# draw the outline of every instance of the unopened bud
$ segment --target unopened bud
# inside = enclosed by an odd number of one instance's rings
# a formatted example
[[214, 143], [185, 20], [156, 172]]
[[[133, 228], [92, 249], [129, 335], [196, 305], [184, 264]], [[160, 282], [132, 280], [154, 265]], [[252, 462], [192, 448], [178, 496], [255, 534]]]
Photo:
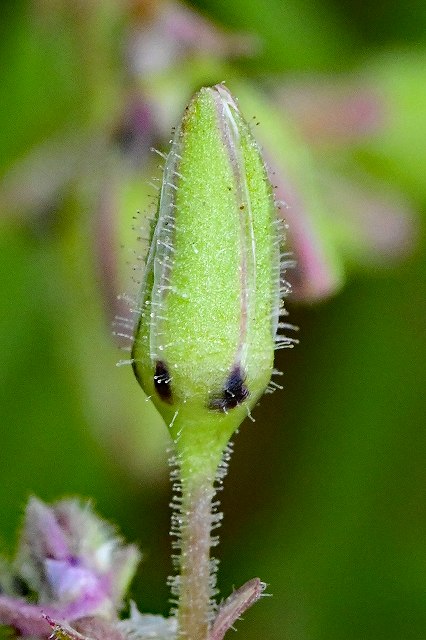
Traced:
[[181, 125], [176, 132], [166, 161], [139, 304], [139, 319], [135, 331], [132, 357], [135, 376], [168, 423], [233, 423], [235, 429], [264, 391], [272, 374], [275, 340], [280, 309], [280, 232], [272, 190], [259, 149], [233, 98], [223, 85], [199, 90], [186, 108]]

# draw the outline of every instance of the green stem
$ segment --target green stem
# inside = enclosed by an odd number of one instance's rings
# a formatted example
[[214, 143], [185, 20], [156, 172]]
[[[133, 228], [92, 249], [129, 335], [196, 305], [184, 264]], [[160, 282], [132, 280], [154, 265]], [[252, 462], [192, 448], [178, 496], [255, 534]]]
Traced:
[[211, 570], [210, 554], [211, 540], [211, 530], [214, 517], [212, 513], [212, 502], [215, 492], [214, 485], [214, 477], [208, 475], [192, 477], [187, 481], [182, 480], [182, 503], [181, 548], [180, 561], [178, 621], [179, 632], [178, 638], [184, 640], [207, 640], [208, 636], [212, 608], [211, 601], [214, 594], [215, 578]]
[[177, 559], [178, 575], [175, 579], [173, 592], [178, 596], [178, 640], [208, 640], [212, 617], [216, 582], [215, 569], [210, 554], [212, 543], [212, 526], [220, 520], [221, 516], [215, 512], [215, 507], [212, 503], [215, 493], [215, 483], [224, 452], [230, 435], [230, 429], [211, 429], [212, 425], [207, 421], [184, 420], [175, 424], [177, 435], [175, 439], [181, 494], [178, 499], [178, 511], [175, 515], [172, 531], [177, 537], [180, 553]]
[[177, 598], [178, 640], [208, 640], [215, 606], [213, 598], [216, 594], [216, 566], [210, 555], [210, 548], [218, 542], [212, 539], [212, 528], [221, 520], [221, 514], [216, 513], [216, 506], [213, 502], [216, 480], [223, 476], [224, 466], [222, 460], [230, 438], [240, 422], [240, 417], [237, 411], [232, 414], [219, 415], [212, 413], [200, 418], [199, 413], [181, 410], [172, 425], [171, 434], [176, 446], [178, 488], [181, 494], [175, 498], [176, 511], [172, 520], [172, 534], [178, 538], [175, 545], [180, 551], [176, 559], [178, 574], [172, 582], [172, 592]]

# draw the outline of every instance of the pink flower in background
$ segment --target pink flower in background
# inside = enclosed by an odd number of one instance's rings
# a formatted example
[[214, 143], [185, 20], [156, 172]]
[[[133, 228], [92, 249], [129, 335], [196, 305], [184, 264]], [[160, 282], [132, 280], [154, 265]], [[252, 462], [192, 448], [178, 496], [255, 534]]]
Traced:
[[57, 621], [68, 623], [86, 617], [100, 616], [108, 620], [115, 619], [123, 604], [122, 600], [135, 571], [140, 558], [139, 550], [133, 545], [124, 545], [111, 526], [94, 514], [90, 504], [83, 504], [76, 500], [64, 500], [49, 506], [34, 497], [28, 503], [17, 553], [12, 570], [16, 579], [33, 593], [37, 594], [36, 604], [30, 604], [11, 589], [9, 594], [1, 593], [0, 598], [0, 623], [12, 626], [23, 635], [38, 635], [45, 637], [51, 635], [51, 627], [45, 616]]

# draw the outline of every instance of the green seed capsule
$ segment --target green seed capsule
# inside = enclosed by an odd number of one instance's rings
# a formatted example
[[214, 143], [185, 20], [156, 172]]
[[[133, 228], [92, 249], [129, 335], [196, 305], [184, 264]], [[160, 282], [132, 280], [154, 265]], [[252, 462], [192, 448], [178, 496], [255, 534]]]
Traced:
[[134, 371], [138, 381], [176, 433], [185, 424], [223, 425], [225, 430], [232, 433], [263, 393], [271, 375], [280, 304], [279, 226], [271, 187], [259, 149], [233, 98], [223, 85], [201, 89], [187, 106], [166, 160], [156, 217], [154, 221], [139, 305], [139, 318], [135, 332], [132, 357]]

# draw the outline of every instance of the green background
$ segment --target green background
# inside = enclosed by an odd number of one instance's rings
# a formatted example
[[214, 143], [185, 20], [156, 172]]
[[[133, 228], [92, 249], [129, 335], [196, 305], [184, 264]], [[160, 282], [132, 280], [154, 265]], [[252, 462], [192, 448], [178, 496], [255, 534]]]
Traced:
[[[403, 99], [411, 81], [407, 65], [384, 70], [402, 94], [402, 120], [410, 126], [411, 110], [417, 108], [414, 134], [378, 148], [360, 150], [358, 160], [374, 174], [405, 190], [419, 215], [420, 237], [410, 257], [394, 269], [356, 269], [341, 293], [317, 306], [289, 305], [291, 320], [301, 327], [301, 346], [277, 354], [277, 367], [284, 371], [284, 390], [264, 399], [255, 411], [256, 424], [246, 422], [235, 439], [235, 452], [221, 497], [225, 518], [221, 533], [219, 582], [224, 595], [256, 574], [268, 583], [272, 598], [264, 598], [238, 625], [241, 638], [280, 640], [420, 640], [426, 637], [426, 583], [425, 286], [426, 266], [422, 216], [426, 205], [424, 146], [414, 144], [425, 137], [426, 114], [419, 110], [426, 83], [426, 68], [420, 64], [419, 99], [414, 88], [406, 105]], [[92, 20], [82, 21], [73, 2], [9, 3], [2, 7], [0, 26], [0, 169], [3, 176], [33, 149], [64, 129], [74, 136], [100, 130], [98, 148], [92, 141], [89, 154], [77, 155], [71, 179], [42, 205], [5, 199], [0, 187], [0, 415], [0, 501], [1, 543], [5, 552], [11, 553], [27, 495], [33, 493], [48, 501], [71, 493], [92, 497], [101, 515], [117, 523], [126, 538], [139, 544], [145, 556], [131, 592], [143, 612], [168, 612], [169, 493], [165, 427], [143, 398], [129, 368], [114, 367], [121, 356], [110, 335], [110, 304], [105, 304], [105, 285], [98, 263], [97, 204], [123, 166], [108, 143], [125, 81], [121, 50], [128, 17], [120, 3], [93, 4]], [[378, 3], [258, 0], [214, 0], [197, 3], [203, 11], [228, 28], [256, 33], [265, 45], [255, 58], [235, 60], [232, 73], [257, 80], [271, 73], [290, 74], [348, 72], [388, 51], [398, 60], [405, 56], [422, 59], [426, 50], [426, 5], [421, 1]], [[120, 222], [124, 239], [139, 201], [144, 205], [151, 167], [146, 164], [133, 174], [132, 186], [118, 187], [127, 218]], [[178, 72], [174, 71], [159, 84], [178, 83]], [[17, 193], [25, 201], [28, 170]], [[60, 162], [72, 155], [67, 146]], [[127, 255], [123, 248], [119, 260], [124, 263]]]

